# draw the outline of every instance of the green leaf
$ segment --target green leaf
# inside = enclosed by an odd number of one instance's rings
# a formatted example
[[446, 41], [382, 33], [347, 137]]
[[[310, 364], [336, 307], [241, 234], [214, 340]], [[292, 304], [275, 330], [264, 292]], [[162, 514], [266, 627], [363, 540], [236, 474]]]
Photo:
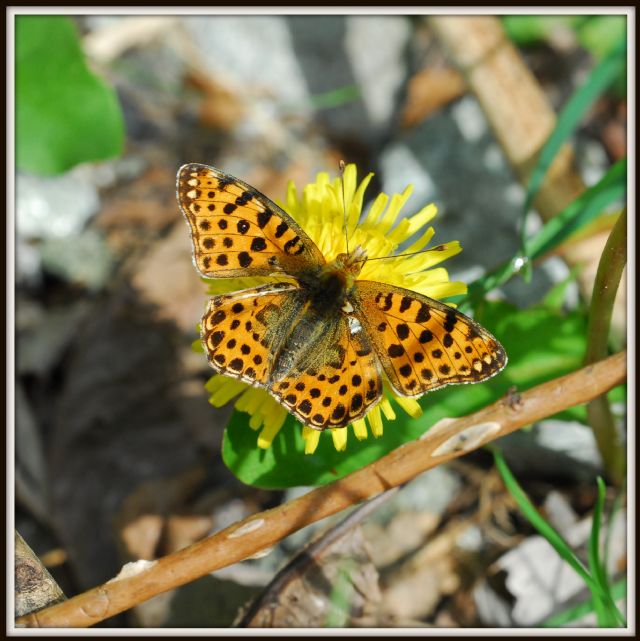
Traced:
[[606, 492], [605, 482], [599, 477], [597, 478], [598, 494], [594, 511], [588, 549], [588, 557], [590, 573], [599, 587], [599, 594], [593, 593], [593, 604], [597, 616], [599, 627], [614, 627], [618, 625], [626, 625], [624, 618], [617, 608], [611, 591], [604, 564], [600, 557], [600, 528]]
[[508, 490], [518, 505], [523, 514], [531, 524], [549, 543], [558, 553], [579, 575], [590, 588], [595, 587], [595, 582], [582, 562], [575, 554], [569, 545], [564, 539], [542, 516], [531, 502], [511, 472], [498, 448], [490, 445], [496, 466]]
[[20, 169], [42, 174], [54, 174], [61, 173], [82, 162], [106, 159], [121, 154], [124, 142], [124, 129], [122, 113], [115, 92], [87, 68], [76, 29], [72, 21], [66, 16], [16, 16], [16, 162]]
[[582, 265], [577, 265], [572, 268], [566, 278], [552, 286], [545, 295], [542, 301], [543, 306], [550, 309], [561, 310], [565, 302], [569, 285], [575, 282], [578, 274], [582, 271], [583, 267]]
[[326, 109], [339, 107], [357, 100], [361, 98], [360, 90], [357, 85], [349, 85], [319, 94], [312, 95], [310, 99], [312, 106], [316, 109]]
[[347, 449], [343, 452], [336, 452], [329, 432], [322, 433], [318, 447], [314, 455], [305, 455], [300, 424], [290, 416], [268, 450], [261, 450], [256, 445], [257, 433], [249, 427], [249, 414], [235, 412], [225, 432], [222, 452], [225, 463], [243, 483], [265, 488], [279, 488], [304, 485], [321, 485], [337, 479], [372, 462], [406, 442], [418, 438], [441, 418], [463, 416], [479, 409], [505, 395], [513, 385], [523, 390], [581, 367], [586, 345], [586, 320], [584, 315], [574, 312], [566, 314], [540, 307], [521, 311], [505, 302], [485, 302], [476, 319], [498, 337], [508, 353], [509, 362], [504, 372], [481, 384], [451, 386], [426, 395], [420, 401], [424, 413], [420, 418], [412, 419], [396, 406], [397, 420], [386, 421], [383, 437], [358, 441], [349, 427]]
[[602, 59], [611, 51], [620, 45], [621, 42], [625, 42], [627, 37], [627, 17], [622, 15], [604, 15], [600, 16], [591, 16], [580, 25], [577, 30], [579, 43], [598, 59]]

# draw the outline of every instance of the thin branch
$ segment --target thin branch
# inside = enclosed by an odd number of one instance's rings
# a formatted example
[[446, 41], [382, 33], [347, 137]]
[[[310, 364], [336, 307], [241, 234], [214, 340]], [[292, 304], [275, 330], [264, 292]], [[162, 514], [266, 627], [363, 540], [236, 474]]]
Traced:
[[[589, 314], [587, 353], [585, 359], [585, 365], [597, 361], [605, 357], [608, 351], [609, 334], [615, 299], [626, 262], [627, 228], [626, 207], [618, 218], [608, 239], [600, 259], [594, 285]], [[592, 427], [598, 448], [603, 459], [605, 469], [613, 482], [619, 487], [625, 479], [625, 447], [615, 425], [615, 421], [606, 396], [602, 395], [589, 403], [587, 407], [589, 421]]]
[[87, 627], [113, 616], [161, 593], [193, 581], [209, 573], [243, 560], [277, 543], [284, 538], [308, 525], [407, 482], [426, 470], [476, 449], [504, 435], [575, 405], [585, 403], [624, 381], [626, 376], [626, 352], [621, 352], [605, 360], [538, 386], [518, 396], [516, 403], [510, 396], [464, 418], [441, 421], [430, 429], [422, 439], [405, 444], [373, 463], [345, 477], [277, 507], [252, 516], [184, 549], [153, 562], [139, 563], [142, 567], [139, 571], [122, 572], [115, 579], [57, 605], [19, 618], [16, 624], [32, 627]]

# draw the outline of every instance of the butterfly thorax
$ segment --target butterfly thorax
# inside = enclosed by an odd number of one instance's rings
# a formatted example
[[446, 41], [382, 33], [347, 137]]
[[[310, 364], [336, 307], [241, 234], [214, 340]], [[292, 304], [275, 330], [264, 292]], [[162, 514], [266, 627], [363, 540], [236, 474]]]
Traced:
[[300, 279], [309, 294], [311, 306], [320, 315], [333, 314], [338, 310], [343, 309], [346, 301], [362, 268], [366, 255], [363, 249], [359, 247], [352, 254], [340, 253], [335, 259], [323, 266], [317, 272], [302, 275]]

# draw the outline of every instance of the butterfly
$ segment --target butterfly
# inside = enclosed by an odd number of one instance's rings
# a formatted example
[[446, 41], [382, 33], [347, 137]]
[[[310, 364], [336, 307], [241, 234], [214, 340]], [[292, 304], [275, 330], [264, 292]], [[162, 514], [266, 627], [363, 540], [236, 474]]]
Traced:
[[269, 276], [288, 279], [211, 298], [201, 324], [201, 338], [211, 367], [218, 372], [266, 390], [303, 424], [318, 430], [343, 427], [362, 417], [381, 399], [385, 380], [399, 396], [417, 397], [448, 384], [479, 382], [501, 371], [508, 360], [504, 349], [490, 333], [468, 317], [441, 302], [403, 288], [379, 282], [357, 279], [368, 254], [361, 246], [328, 262], [320, 250], [292, 217], [252, 186], [211, 166], [193, 163], [182, 166], [177, 174], [177, 198], [191, 232], [194, 266], [206, 278]]

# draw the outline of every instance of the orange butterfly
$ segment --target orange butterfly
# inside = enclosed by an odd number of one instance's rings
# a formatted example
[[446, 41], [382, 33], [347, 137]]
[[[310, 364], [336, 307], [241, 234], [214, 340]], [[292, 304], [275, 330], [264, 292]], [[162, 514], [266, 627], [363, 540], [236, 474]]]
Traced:
[[287, 213], [251, 186], [210, 166], [194, 163], [181, 166], [177, 178], [177, 197], [190, 228], [196, 269], [207, 278], [266, 276], [286, 276], [295, 282], [277, 282], [212, 298], [202, 321], [202, 340], [211, 366], [218, 372], [265, 389], [303, 424], [318, 430], [343, 427], [365, 415], [382, 398], [383, 376], [398, 395], [416, 397], [448, 384], [478, 382], [497, 374], [508, 361], [504, 349], [490, 333], [460, 312], [422, 294], [388, 284], [357, 279], [366, 259], [366, 250], [360, 247], [327, 263], [319, 248]]

